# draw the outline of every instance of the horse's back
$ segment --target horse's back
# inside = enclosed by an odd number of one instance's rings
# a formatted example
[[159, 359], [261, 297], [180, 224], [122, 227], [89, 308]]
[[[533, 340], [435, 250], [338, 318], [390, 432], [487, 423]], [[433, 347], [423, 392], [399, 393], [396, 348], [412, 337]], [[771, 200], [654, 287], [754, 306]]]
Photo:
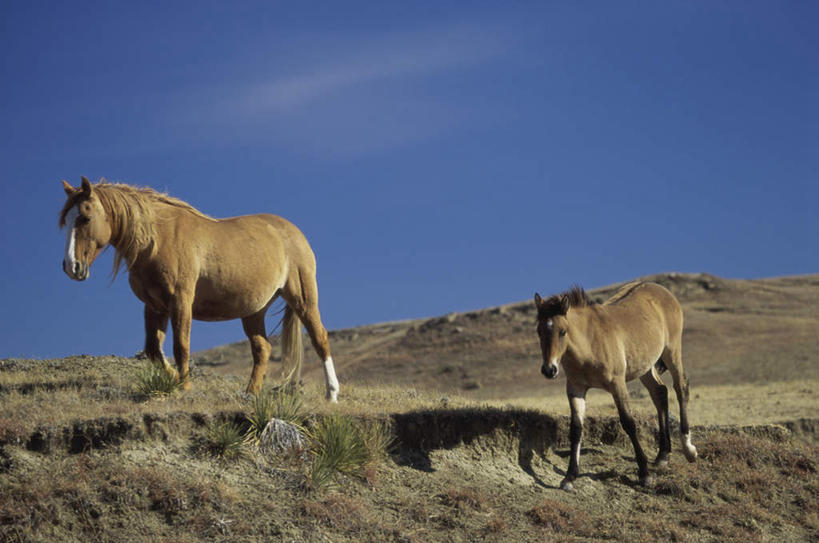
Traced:
[[664, 322], [669, 335], [677, 338], [681, 335], [683, 323], [683, 313], [682, 308], [678, 300], [668, 289], [657, 283], [636, 281], [625, 285], [608, 300], [603, 305], [608, 306], [620, 307], [629, 309], [641, 316], [654, 313]]
[[314, 262], [315, 258], [311, 248], [303, 232], [294, 224], [285, 218], [271, 214], [261, 213], [219, 219], [214, 222], [215, 226], [209, 230], [215, 241], [221, 248], [226, 249], [230, 247], [242, 247], [243, 241], [251, 237], [274, 249], [279, 245], [287, 256], [300, 262]]

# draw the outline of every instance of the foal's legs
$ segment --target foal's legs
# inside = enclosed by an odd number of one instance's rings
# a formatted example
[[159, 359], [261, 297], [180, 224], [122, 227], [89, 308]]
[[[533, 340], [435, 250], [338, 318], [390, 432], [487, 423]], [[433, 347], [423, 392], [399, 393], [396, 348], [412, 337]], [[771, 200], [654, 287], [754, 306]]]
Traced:
[[165, 357], [162, 349], [162, 345], [166, 336], [166, 332], [168, 323], [168, 315], [153, 310], [146, 304], [144, 308], [145, 334], [145, 340], [144, 353], [151, 361], [161, 364], [165, 371], [171, 375], [176, 375], [176, 370], [170, 365]]
[[654, 367], [640, 377], [641, 383], [647, 388], [658, 413], [658, 421], [660, 438], [659, 451], [655, 461], [655, 465], [660, 466], [665, 466], [668, 462], [668, 456], [671, 450], [670, 435], [668, 420], [668, 392], [667, 387], [663, 384]]
[[680, 412], [680, 427], [682, 447], [687, 460], [693, 463], [697, 457], [697, 451], [691, 442], [690, 431], [687, 413], [687, 407], [689, 392], [688, 380], [682, 365], [681, 349], [678, 345], [676, 348], [667, 349], [662, 353], [662, 358], [673, 379], [675, 392], [678, 400]]
[[268, 362], [271, 350], [271, 346], [266, 336], [265, 323], [264, 321], [267, 308], [266, 306], [264, 309], [252, 315], [242, 318], [243, 329], [249, 340], [251, 347], [253, 359], [253, 368], [246, 392], [253, 394], [258, 394], [261, 389], [266, 372]]
[[318, 305], [318, 291], [314, 271], [304, 270], [304, 272], [298, 271], [290, 278], [282, 291], [282, 295], [287, 303], [296, 313], [308, 331], [313, 346], [323, 363], [326, 389], [326, 398], [332, 402], [336, 402], [339, 390], [339, 384], [335, 372], [327, 332], [321, 321]]
[[565, 478], [561, 483], [561, 488], [566, 491], [570, 491], [574, 488], [572, 482], [576, 479], [579, 473], [579, 461], [585, 409], [585, 400], [587, 387], [571, 386], [573, 385], [567, 381], [567, 394], [570, 405], [571, 413], [570, 433], [571, 449], [571, 453], [569, 465]]
[[628, 403], [628, 392], [623, 376], [613, 382], [613, 386], [611, 392], [618, 410], [621, 424], [632, 442], [634, 448], [636, 460], [638, 464], [638, 471], [639, 481], [641, 485], [646, 486], [650, 483], [647, 458], [639, 442], [637, 434], [636, 424], [630, 412]]

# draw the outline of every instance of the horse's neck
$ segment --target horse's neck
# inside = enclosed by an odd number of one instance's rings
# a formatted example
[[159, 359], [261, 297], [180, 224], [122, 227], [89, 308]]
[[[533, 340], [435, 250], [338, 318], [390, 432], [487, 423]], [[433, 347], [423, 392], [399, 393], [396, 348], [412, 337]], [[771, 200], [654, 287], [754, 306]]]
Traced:
[[607, 307], [600, 305], [571, 309], [566, 316], [569, 322], [569, 349], [575, 358], [579, 361], [595, 357], [594, 345], [599, 342], [599, 335], [605, 331], [606, 321], [611, 315]]

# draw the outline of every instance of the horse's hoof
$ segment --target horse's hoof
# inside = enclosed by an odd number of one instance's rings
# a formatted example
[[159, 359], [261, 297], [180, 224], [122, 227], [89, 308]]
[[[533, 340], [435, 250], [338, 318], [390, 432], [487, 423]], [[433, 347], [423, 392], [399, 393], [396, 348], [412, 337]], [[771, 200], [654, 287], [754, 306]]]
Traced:
[[655, 460], [654, 465], [657, 469], [658, 468], [662, 469], [667, 467], [669, 463], [668, 458], [666, 457], [659, 458], [659, 457]]
[[645, 488], [649, 488], [652, 484], [652, 479], [650, 475], [646, 475], [639, 477], [639, 485]]
[[684, 454], [687, 460], [692, 463], [696, 461], [698, 454], [696, 448], [692, 445], [684, 449]]
[[563, 490], [567, 492], [574, 492], [574, 488], [572, 482], [569, 481], [564, 479], [561, 483], [560, 488]]

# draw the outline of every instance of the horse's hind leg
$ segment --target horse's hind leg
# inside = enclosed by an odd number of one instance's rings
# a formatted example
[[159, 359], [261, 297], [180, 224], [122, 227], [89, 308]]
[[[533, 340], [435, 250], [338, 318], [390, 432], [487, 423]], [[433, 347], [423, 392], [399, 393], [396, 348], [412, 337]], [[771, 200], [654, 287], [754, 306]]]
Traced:
[[253, 367], [248, 385], [246, 391], [247, 393], [258, 394], [261, 389], [266, 372], [268, 362], [271, 350], [271, 346], [266, 336], [265, 324], [264, 320], [267, 307], [263, 310], [247, 317], [242, 318], [242, 323], [244, 331], [250, 342], [253, 359]]
[[694, 462], [697, 457], [697, 449], [691, 444], [691, 439], [687, 411], [687, 407], [689, 395], [689, 389], [688, 380], [683, 368], [682, 363], [681, 348], [678, 346], [672, 349], [667, 349], [663, 352], [662, 359], [671, 374], [673, 379], [675, 392], [678, 400], [680, 413], [680, 427], [682, 448], [686, 457], [689, 462]]
[[660, 438], [659, 451], [655, 461], [655, 465], [660, 466], [665, 466], [668, 461], [668, 456], [671, 450], [670, 434], [668, 420], [668, 392], [667, 388], [656, 373], [656, 369], [652, 366], [650, 370], [640, 377], [641, 382], [647, 388], [658, 413], [658, 421]]
[[308, 331], [313, 346], [322, 361], [325, 375], [326, 393], [326, 398], [332, 402], [337, 402], [339, 387], [338, 379], [335, 373], [333, 360], [331, 355], [329, 341], [327, 332], [321, 321], [318, 305], [318, 290], [314, 272], [297, 272], [296, 277], [292, 277], [282, 291], [282, 295], [287, 303], [296, 313]]

